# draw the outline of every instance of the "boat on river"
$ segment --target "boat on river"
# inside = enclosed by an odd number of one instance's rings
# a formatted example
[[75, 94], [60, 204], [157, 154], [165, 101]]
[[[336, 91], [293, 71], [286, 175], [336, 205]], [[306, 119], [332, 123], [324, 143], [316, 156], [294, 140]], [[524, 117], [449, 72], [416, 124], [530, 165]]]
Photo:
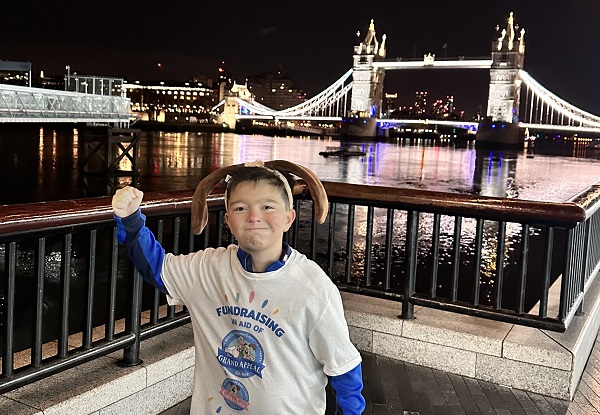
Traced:
[[367, 154], [362, 149], [361, 145], [349, 145], [345, 146], [327, 146], [325, 151], [318, 152], [324, 157], [335, 156], [339, 157], [360, 156], [364, 156]]

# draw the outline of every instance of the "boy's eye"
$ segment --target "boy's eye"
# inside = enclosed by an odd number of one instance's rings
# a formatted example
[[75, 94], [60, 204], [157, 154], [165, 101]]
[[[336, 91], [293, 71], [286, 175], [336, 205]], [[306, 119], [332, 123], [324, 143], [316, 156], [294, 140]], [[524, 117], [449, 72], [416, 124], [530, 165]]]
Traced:
[[265, 210], [274, 209], [275, 209], [275, 207], [271, 205], [266, 205], [263, 207]]
[[245, 207], [241, 206], [237, 206], [233, 208], [233, 211], [244, 211], [245, 209]]

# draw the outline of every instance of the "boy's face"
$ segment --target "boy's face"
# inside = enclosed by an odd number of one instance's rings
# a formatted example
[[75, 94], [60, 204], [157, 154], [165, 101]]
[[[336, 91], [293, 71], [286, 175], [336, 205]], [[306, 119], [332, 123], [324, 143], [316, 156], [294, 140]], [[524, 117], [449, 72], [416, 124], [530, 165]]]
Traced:
[[240, 248], [250, 253], [264, 253], [274, 256], [273, 260], [278, 260], [281, 253], [283, 234], [289, 229], [295, 218], [295, 213], [294, 209], [286, 210], [285, 202], [279, 189], [263, 181], [256, 182], [241, 182], [231, 193], [228, 198], [228, 210], [224, 217], [231, 231], [237, 239]]

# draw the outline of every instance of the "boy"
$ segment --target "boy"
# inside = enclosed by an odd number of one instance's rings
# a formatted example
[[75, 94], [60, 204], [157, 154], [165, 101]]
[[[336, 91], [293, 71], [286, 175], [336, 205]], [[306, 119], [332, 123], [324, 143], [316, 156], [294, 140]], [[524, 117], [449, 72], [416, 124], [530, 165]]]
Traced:
[[116, 192], [112, 204], [118, 226], [127, 235], [124, 239], [133, 262], [146, 280], [166, 294], [170, 304], [185, 304], [191, 316], [195, 343], [195, 375], [191, 409], [191, 415], [229, 413], [233, 410], [256, 415], [286, 414], [309, 415], [323, 415], [325, 411], [325, 386], [329, 375], [336, 394], [338, 414], [361, 414], [365, 406], [362, 390], [361, 356], [350, 342], [339, 291], [319, 266], [283, 242], [283, 236], [295, 219], [290, 186], [282, 174], [259, 163], [257, 167], [239, 167], [229, 176], [225, 195], [226, 221], [238, 244], [224, 248], [210, 248], [185, 255], [166, 254], [144, 223], [145, 217], [138, 211], [143, 195], [138, 189], [127, 187]]

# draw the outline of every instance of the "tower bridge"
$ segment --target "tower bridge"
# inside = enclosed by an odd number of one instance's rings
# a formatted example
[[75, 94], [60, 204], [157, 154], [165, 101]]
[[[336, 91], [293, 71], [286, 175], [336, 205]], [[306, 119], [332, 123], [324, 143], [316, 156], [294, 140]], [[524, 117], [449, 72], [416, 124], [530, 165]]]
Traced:
[[[518, 30], [511, 11], [504, 29], [498, 30], [497, 37], [491, 44], [491, 57], [475, 57], [439, 58], [432, 54], [427, 54], [421, 59], [386, 58], [386, 35], [379, 43], [372, 20], [364, 40], [354, 47], [353, 67], [327, 88], [306, 102], [284, 110], [273, 110], [251, 99], [232, 98], [236, 103], [230, 107], [227, 122], [231, 127], [237, 120], [250, 119], [336, 121], [342, 122], [342, 133], [349, 136], [374, 137], [393, 125], [428, 121], [384, 119], [382, 115], [382, 103], [385, 72], [392, 70], [461, 70], [484, 69], [490, 71], [490, 78], [486, 119], [481, 123], [466, 123], [461, 120], [447, 122], [457, 126], [468, 125], [468, 129], [477, 129], [477, 142], [507, 145], [518, 145], [522, 143], [525, 128], [569, 133], [582, 132], [600, 134], [600, 117], [578, 108], [559, 97], [543, 86], [523, 69], [525, 49], [525, 29]], [[429, 120], [432, 124], [440, 120]]]

